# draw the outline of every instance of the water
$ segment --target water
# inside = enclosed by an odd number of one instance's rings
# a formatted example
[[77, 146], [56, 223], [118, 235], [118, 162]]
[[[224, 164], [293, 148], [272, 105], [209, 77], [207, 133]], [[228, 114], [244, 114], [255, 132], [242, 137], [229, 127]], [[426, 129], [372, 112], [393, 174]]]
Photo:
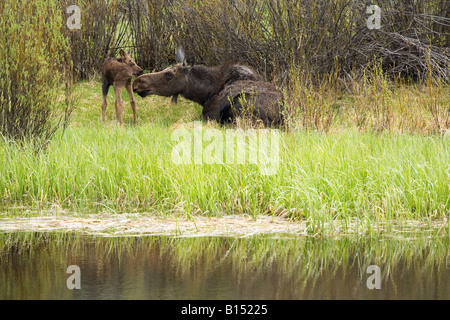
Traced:
[[[450, 299], [450, 271], [448, 243], [442, 240], [409, 242], [402, 241], [366, 240], [273, 239], [262, 237], [241, 239], [225, 238], [194, 238], [190, 239], [150, 237], [144, 238], [102, 238], [52, 234], [3, 234], [0, 238], [2, 242], [0, 268], [0, 299], [214, 299], [224, 300], [245, 299]], [[67, 273], [67, 268], [72, 265], [79, 266], [81, 289], [68, 289], [67, 281], [71, 274]], [[367, 284], [369, 277], [374, 276], [369, 283], [376, 284], [376, 273], [366, 273], [371, 265], [379, 266], [379, 289], [370, 289]]]

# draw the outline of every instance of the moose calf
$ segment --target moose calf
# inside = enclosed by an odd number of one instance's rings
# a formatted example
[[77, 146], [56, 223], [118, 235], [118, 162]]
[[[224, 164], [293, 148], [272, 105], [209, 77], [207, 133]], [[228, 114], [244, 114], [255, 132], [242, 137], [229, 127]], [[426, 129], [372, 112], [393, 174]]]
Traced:
[[107, 95], [109, 91], [109, 87], [113, 85], [115, 92], [115, 106], [117, 119], [122, 126], [122, 114], [123, 110], [122, 91], [125, 86], [131, 101], [131, 105], [133, 112], [134, 125], [137, 124], [136, 112], [137, 108], [132, 89], [131, 81], [133, 76], [138, 76], [143, 74], [143, 69], [139, 67], [131, 57], [130, 52], [126, 53], [122, 50], [120, 52], [121, 58], [107, 58], [104, 63], [102, 78], [102, 91], [103, 95], [102, 108], [102, 121], [105, 123], [107, 103]]

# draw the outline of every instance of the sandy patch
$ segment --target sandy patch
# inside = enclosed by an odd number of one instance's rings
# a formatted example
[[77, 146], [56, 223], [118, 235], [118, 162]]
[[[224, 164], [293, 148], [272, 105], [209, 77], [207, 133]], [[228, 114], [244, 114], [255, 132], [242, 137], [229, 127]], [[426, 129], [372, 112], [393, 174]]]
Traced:
[[10, 218], [0, 219], [0, 231], [14, 232], [25, 231], [55, 232], [60, 231], [73, 231], [102, 236], [130, 236], [163, 235], [186, 237], [217, 236], [235, 236], [239, 237], [263, 234], [290, 234], [295, 235], [306, 234], [306, 224], [301, 222], [294, 222], [279, 217], [259, 216], [256, 220], [248, 216], [238, 215], [219, 217], [196, 217], [192, 219], [182, 218], [161, 218], [136, 214], [102, 215], [97, 214], [80, 217], [50, 216], [42, 216], [26, 218]]
[[354, 220], [350, 222], [337, 221], [321, 226], [315, 226], [305, 221], [294, 221], [281, 217], [260, 215], [255, 219], [246, 215], [234, 215], [219, 217], [209, 217], [195, 216], [189, 219], [185, 216], [164, 218], [157, 216], [137, 213], [133, 214], [104, 214], [80, 215], [78, 216], [51, 215], [22, 218], [0, 218], [0, 232], [18, 232], [22, 231], [43, 232], [79, 232], [92, 235], [112, 237], [166, 235], [166, 236], [187, 237], [221, 236], [230, 237], [246, 237], [255, 235], [292, 236], [329, 236], [333, 237], [382, 235], [406, 240], [418, 237], [426, 237], [445, 236], [449, 227], [447, 219], [429, 222], [410, 220], [372, 225], [369, 229], [363, 222]]

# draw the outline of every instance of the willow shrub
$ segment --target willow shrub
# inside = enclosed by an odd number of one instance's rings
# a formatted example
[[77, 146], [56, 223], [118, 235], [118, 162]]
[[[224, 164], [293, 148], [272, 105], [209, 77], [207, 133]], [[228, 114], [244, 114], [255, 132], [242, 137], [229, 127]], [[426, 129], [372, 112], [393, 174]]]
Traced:
[[[382, 70], [392, 76], [400, 74], [406, 77], [424, 80], [430, 71], [434, 77], [450, 78], [450, 2], [446, 0], [380, 0], [376, 2], [380, 10], [380, 30], [367, 27], [372, 15], [367, 11], [371, 3], [364, 0], [236, 0], [230, 1], [208, 0], [109, 0], [78, 0], [77, 4], [81, 10], [82, 28], [76, 33], [70, 33], [75, 68], [83, 78], [101, 71], [101, 65], [105, 57], [116, 53], [119, 47], [126, 47], [132, 50], [138, 64], [149, 70], [160, 70], [175, 61], [175, 51], [178, 46], [184, 46], [189, 63], [201, 63], [212, 65], [232, 60], [240, 61], [251, 65], [267, 78], [285, 84], [290, 82], [290, 69], [295, 68], [310, 73], [320, 79], [325, 75], [334, 74], [351, 82], [367, 68], [373, 65], [374, 57], [383, 58]], [[63, 7], [72, 4], [67, 0], [62, 0]]]
[[71, 67], [67, 39], [62, 35], [63, 17], [61, 13], [59, 1], [55, 0], [19, 1], [7, 0], [0, 3], [0, 11], [0, 44], [0, 134], [8, 140], [22, 141], [31, 139], [38, 150], [47, 144], [61, 125], [65, 127], [69, 120], [71, 105], [69, 96]]
[[132, 36], [133, 42], [137, 49], [134, 56], [136, 61], [139, 65], [152, 70], [160, 70], [164, 68], [175, 61], [175, 54], [177, 46], [174, 40], [174, 34], [181, 30], [177, 26], [177, 21], [172, 17], [171, 12], [174, 7], [169, 0], [153, 0], [149, 1], [133, 0], [126, 0], [126, 6], [127, 18], [130, 25], [129, 31]]
[[67, 8], [71, 5], [76, 4], [80, 10], [80, 19], [81, 25], [79, 29], [69, 30], [66, 27], [66, 34], [69, 40], [74, 69], [74, 76], [78, 79], [84, 79], [101, 74], [104, 61], [107, 57], [117, 55], [121, 47], [130, 46], [130, 36], [128, 22], [123, 0], [112, 0], [108, 1], [98, 0], [80, 0], [75, 2], [67, 0], [61, 0], [61, 8], [68, 18], [71, 15], [66, 13]]
[[269, 79], [289, 81], [289, 69], [294, 67], [313, 74], [320, 79], [323, 75], [336, 74], [340, 77], [350, 80], [354, 79], [353, 72], [360, 73], [373, 64], [374, 57], [383, 58], [382, 70], [393, 75], [401, 74], [405, 76], [423, 80], [430, 71], [434, 76], [446, 79], [450, 76], [449, 64], [450, 60], [450, 3], [446, 0], [427, 1], [421, 0], [384, 0], [376, 1], [379, 7], [380, 29], [372, 29], [367, 26], [372, 14], [367, 13], [369, 5], [367, 1], [359, 0], [350, 1], [332, 0], [242, 0], [228, 1], [206, 0], [202, 1], [188, 0], [174, 2], [167, 0], [173, 18], [176, 22], [177, 29], [173, 34], [174, 40], [186, 47], [186, 53], [192, 52], [199, 61], [212, 64], [227, 60], [239, 60], [251, 64]]

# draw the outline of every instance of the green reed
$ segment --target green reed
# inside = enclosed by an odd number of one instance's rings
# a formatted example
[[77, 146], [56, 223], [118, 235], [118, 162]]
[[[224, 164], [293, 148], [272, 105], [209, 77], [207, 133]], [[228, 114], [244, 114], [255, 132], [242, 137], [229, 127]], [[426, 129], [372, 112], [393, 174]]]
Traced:
[[6, 206], [25, 206], [38, 211], [52, 208], [80, 210], [94, 204], [102, 211], [124, 212], [129, 211], [196, 215], [249, 214], [255, 217], [259, 214], [283, 215], [308, 222], [313, 234], [337, 221], [369, 226], [387, 222], [425, 219], [429, 221], [448, 217], [450, 206], [450, 173], [448, 165], [450, 161], [450, 139], [433, 136], [345, 132], [324, 134], [309, 132], [281, 133], [278, 169], [274, 175], [263, 175], [256, 164], [196, 164], [178, 165], [173, 163], [171, 156], [174, 143], [171, 139], [172, 130], [162, 125], [155, 124], [123, 129], [98, 125], [90, 128], [68, 128], [64, 136], [56, 138], [45, 153], [35, 154], [32, 148], [20, 147], [0, 142], [0, 195]]

